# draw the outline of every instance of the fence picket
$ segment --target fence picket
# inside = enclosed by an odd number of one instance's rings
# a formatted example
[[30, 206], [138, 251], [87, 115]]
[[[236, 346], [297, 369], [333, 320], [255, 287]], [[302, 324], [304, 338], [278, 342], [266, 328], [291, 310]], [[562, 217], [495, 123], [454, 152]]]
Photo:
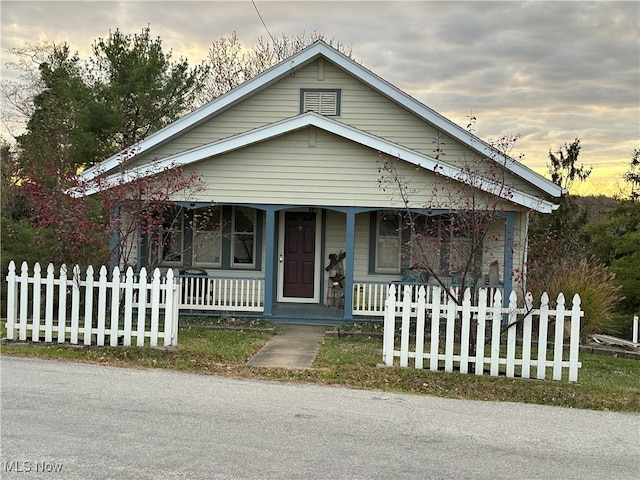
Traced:
[[41, 267], [37, 262], [34, 266], [33, 284], [32, 301], [33, 305], [32, 324], [32, 342], [40, 342], [40, 326], [41, 304], [41, 284], [42, 286]]
[[138, 309], [137, 324], [136, 345], [140, 347], [144, 346], [145, 338], [145, 328], [147, 304], [147, 272], [145, 267], [142, 267], [139, 274], [138, 295]]
[[494, 304], [491, 310], [492, 333], [491, 336], [491, 352], [490, 371], [490, 375], [497, 376], [499, 372], [500, 344], [501, 334], [501, 321], [502, 315], [500, 306], [502, 305], [502, 293], [498, 290], [494, 298]]
[[160, 271], [157, 267], [153, 273], [151, 285], [151, 316], [150, 347], [157, 347], [158, 340], [159, 318], [160, 290]]
[[84, 345], [91, 345], [92, 335], [92, 318], [94, 286], [94, 272], [93, 267], [89, 265], [86, 272], [85, 287], [85, 310], [83, 334], [83, 341]]
[[96, 344], [100, 346], [104, 346], [105, 342], [106, 315], [107, 295], [107, 268], [103, 265], [100, 270], [98, 284], [98, 312], [97, 323]]
[[446, 327], [445, 350], [445, 372], [453, 372], [453, 367], [454, 344], [455, 338], [456, 303], [453, 297], [458, 293], [453, 289], [449, 289], [449, 294], [447, 298], [447, 322]]
[[568, 382], [577, 382], [578, 374], [578, 360], [579, 348], [580, 326], [580, 321], [583, 314], [581, 310], [581, 300], [578, 294], [574, 294], [570, 322], [570, 343], [569, 366], [569, 371]]
[[530, 292], [525, 297], [525, 311], [523, 319], [523, 329], [522, 352], [522, 359], [521, 374], [522, 378], [530, 378], [531, 362], [531, 350], [532, 328], [533, 297]]
[[562, 357], [563, 351], [564, 329], [565, 298], [561, 292], [557, 298], [557, 302], [555, 318], [554, 352], [553, 367], [553, 380], [561, 380], [562, 370]]
[[549, 299], [548, 295], [545, 291], [541, 297], [541, 303], [539, 311], [539, 331], [538, 336], [537, 379], [544, 380], [546, 376], [547, 356], [547, 348], [548, 340], [547, 342], [549, 317]]
[[165, 293], [166, 291], [165, 310], [164, 335], [164, 340], [163, 344], [165, 347], [172, 344], [172, 335], [173, 331], [172, 320], [172, 316], [165, 313], [174, 311], [174, 301], [175, 297], [174, 292], [174, 280], [173, 271], [169, 270], [165, 278]]
[[80, 284], [81, 280], [80, 273], [80, 269], [78, 265], [75, 265], [72, 270], [72, 285], [71, 283], [72, 291], [71, 318], [71, 336], [70, 341], [73, 345], [78, 343], [80, 304]]
[[58, 339], [58, 343], [64, 343], [66, 340], [66, 336], [67, 328], [66, 330], [67, 294], [67, 268], [65, 264], [62, 264], [60, 268], [59, 279], [59, 291], [58, 300], [59, 304], [58, 311], [58, 327], [57, 331]]
[[430, 371], [437, 371], [439, 366], [439, 334], [441, 308], [441, 287], [438, 286], [433, 289], [431, 321], [431, 333], [430, 356]]
[[54, 278], [54, 268], [53, 264], [49, 263], [47, 269], [45, 292], [45, 342], [51, 343], [53, 340], [53, 322], [54, 300], [54, 293], [55, 289]]
[[124, 331], [123, 346], [131, 346], [132, 326], [133, 295], [134, 279], [133, 269], [128, 266], [125, 277], [125, 290], [124, 313]]
[[16, 287], [17, 282], [15, 270], [16, 270], [15, 262], [13, 260], [9, 263], [7, 279], [8, 284], [7, 291], [7, 319], [6, 323], [7, 335], [7, 340], [14, 340], [16, 320], [17, 292]]
[[464, 292], [462, 310], [461, 330], [460, 353], [460, 373], [468, 374], [469, 349], [471, 314], [471, 291], [468, 287]]
[[507, 328], [507, 344], [506, 367], [506, 377], [514, 377], [515, 361], [516, 334], [518, 322], [517, 315], [517, 295], [513, 291], [509, 298], [509, 310]]
[[404, 291], [402, 307], [402, 319], [401, 340], [400, 347], [401, 345], [400, 366], [404, 367], [408, 366], [408, 356], [409, 338], [410, 330], [409, 325], [411, 313], [411, 302], [412, 298], [411, 289], [409, 286], [405, 286]]
[[120, 308], [120, 270], [118, 266], [115, 266], [112, 273], [111, 306], [111, 311], [109, 333], [110, 338], [109, 345], [112, 346], [117, 346], [118, 342], [118, 332]]
[[425, 305], [425, 298], [426, 294], [424, 286], [420, 286], [418, 293], [417, 304], [416, 339], [415, 368], [423, 369], [424, 354], [424, 347], [425, 315], [426, 310]]
[[393, 366], [394, 356], [395, 330], [396, 291], [396, 285], [391, 285], [387, 299], [385, 301], [385, 317], [383, 333], [384, 342], [383, 347], [383, 361], [387, 367]]
[[487, 302], [488, 290], [483, 288], [479, 290], [478, 311], [476, 337], [476, 350], [475, 373], [477, 375], [483, 375], [484, 371], [484, 358], [485, 354], [484, 350], [485, 346], [485, 337]]
[[26, 341], [27, 337], [28, 301], [29, 286], [28, 267], [27, 262], [22, 262], [21, 273], [19, 286], [20, 294], [20, 306], [19, 335], [19, 339], [22, 341]]

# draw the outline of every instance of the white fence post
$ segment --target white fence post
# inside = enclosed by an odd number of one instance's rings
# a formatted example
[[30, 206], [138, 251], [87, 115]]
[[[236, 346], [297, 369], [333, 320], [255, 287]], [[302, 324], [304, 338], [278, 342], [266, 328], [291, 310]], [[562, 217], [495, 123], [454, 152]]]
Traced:
[[634, 343], [638, 343], [638, 338], [639, 322], [639, 318], [636, 314], [633, 319], [633, 325], [632, 340]]

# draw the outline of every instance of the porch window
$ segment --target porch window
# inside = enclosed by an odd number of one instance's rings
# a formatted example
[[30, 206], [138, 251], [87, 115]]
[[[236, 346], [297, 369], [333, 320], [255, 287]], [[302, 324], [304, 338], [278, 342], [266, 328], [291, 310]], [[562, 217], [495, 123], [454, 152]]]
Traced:
[[150, 263], [171, 264], [180, 264], [183, 262], [184, 248], [184, 209], [179, 206], [169, 206], [163, 213], [161, 222], [157, 231], [151, 234], [154, 238], [151, 254], [156, 261]]
[[[438, 274], [448, 277], [463, 271], [472, 254], [473, 242], [463, 224], [456, 224], [456, 217], [451, 215], [437, 215], [433, 216], [413, 214], [409, 216], [405, 213], [389, 211], [378, 211], [376, 217], [372, 216], [370, 248], [374, 258], [370, 259], [370, 270], [375, 273], [400, 273], [402, 268], [410, 268], [416, 265], [429, 268]], [[482, 265], [482, 248], [479, 248], [472, 260], [475, 266]]]
[[400, 273], [401, 257], [401, 236], [402, 232], [401, 223], [401, 216], [398, 212], [388, 211], [380, 211], [377, 218], [376, 227], [375, 269], [375, 273]]
[[300, 113], [304, 113], [309, 111], [313, 111], [326, 116], [340, 116], [341, 90], [339, 89], [301, 89], [300, 94]]
[[196, 209], [193, 214], [194, 218], [193, 225], [194, 229], [193, 234], [193, 241], [192, 262], [194, 265], [211, 267], [220, 267], [222, 255], [222, 230], [221, 207], [208, 207]]
[[244, 207], [234, 207], [232, 218], [232, 243], [231, 247], [232, 261], [232, 267], [249, 268], [255, 267], [255, 236], [256, 214], [255, 210]]

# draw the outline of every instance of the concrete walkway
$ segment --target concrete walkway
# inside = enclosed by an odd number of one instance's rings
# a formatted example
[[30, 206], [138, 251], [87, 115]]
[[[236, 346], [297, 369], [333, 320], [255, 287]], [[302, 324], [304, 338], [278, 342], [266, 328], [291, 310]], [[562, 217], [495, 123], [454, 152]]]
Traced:
[[246, 364], [254, 366], [305, 369], [311, 367], [324, 337], [326, 326], [310, 325], [287, 324], [281, 326], [284, 331], [272, 337]]

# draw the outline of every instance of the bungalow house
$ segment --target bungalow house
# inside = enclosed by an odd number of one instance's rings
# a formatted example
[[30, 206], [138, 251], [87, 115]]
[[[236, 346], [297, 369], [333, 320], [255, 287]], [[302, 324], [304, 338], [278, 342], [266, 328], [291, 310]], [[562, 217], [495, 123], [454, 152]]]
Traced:
[[[455, 285], [459, 281], [452, 245], [430, 246], [424, 254], [433, 261], [426, 275], [406, 277], [414, 263], [407, 251], [420, 242], [407, 241], [406, 218], [412, 213], [412, 223], [430, 224], [446, 232], [453, 212], [476, 210], [491, 211], [497, 219], [482, 238], [482, 248], [474, 254], [476, 284], [490, 284], [510, 290], [518, 280], [513, 272], [525, 264], [528, 212], [551, 213], [556, 207], [552, 201], [563, 193], [561, 188], [474, 136], [326, 44], [319, 41], [143, 140], [127, 156], [127, 172], [121, 170], [122, 154], [115, 155], [82, 173], [86, 181], [101, 177], [101, 185], [153, 175], [166, 168], [179, 164], [186, 174], [196, 173], [206, 184], [194, 198], [175, 194], [172, 203], [184, 213], [171, 232], [174, 246], [147, 245], [142, 233], [137, 245], [137, 267], [148, 265], [151, 254], [161, 267], [207, 274], [183, 278], [186, 308], [238, 312], [255, 312], [272, 319], [315, 319], [348, 321], [360, 314], [380, 314], [388, 283], [406, 280]], [[448, 234], [449, 244], [466, 242], [465, 235]]]

